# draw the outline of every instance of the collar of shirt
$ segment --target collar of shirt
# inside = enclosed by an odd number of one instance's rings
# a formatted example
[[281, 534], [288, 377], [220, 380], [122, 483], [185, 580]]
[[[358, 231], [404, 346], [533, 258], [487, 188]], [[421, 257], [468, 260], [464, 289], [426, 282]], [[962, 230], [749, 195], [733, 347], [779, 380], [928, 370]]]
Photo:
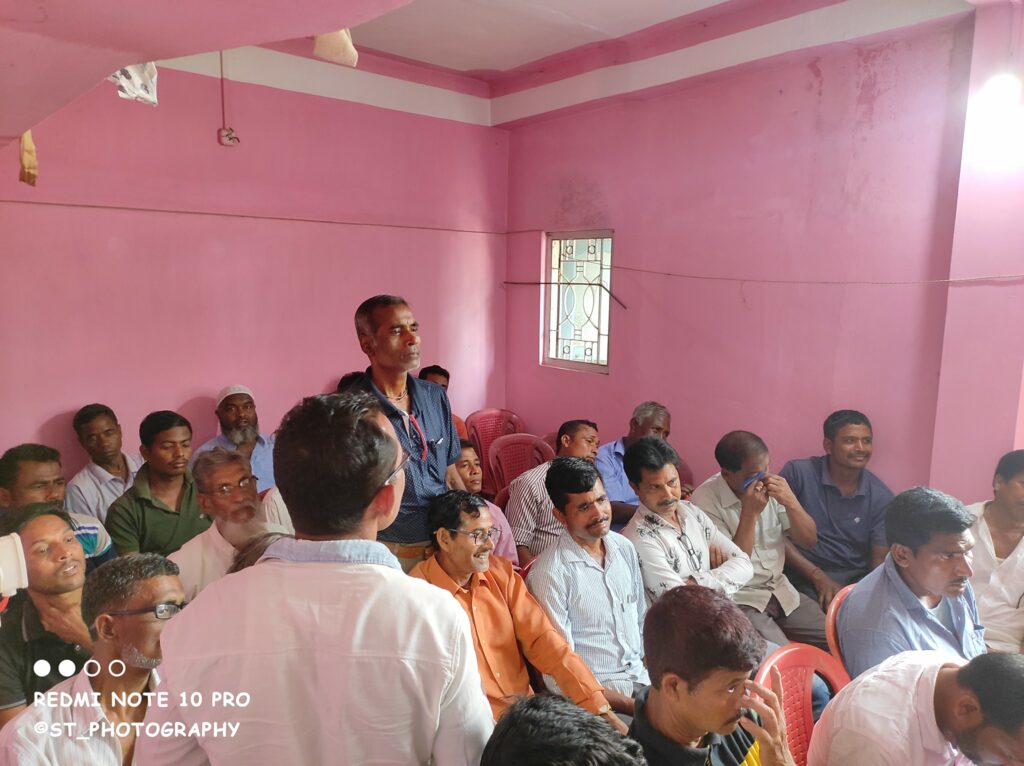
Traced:
[[626, 437], [622, 437], [614, 443], [612, 450], [613, 453], [620, 456], [624, 456], [625, 450], [626, 449], [624, 443]]
[[[566, 530], [560, 535], [556, 544], [562, 552], [562, 559], [564, 563], [576, 563], [601, 569], [602, 567], [582, 546], [578, 544]], [[603, 538], [604, 558], [603, 570], [607, 571], [614, 557], [614, 547], [610, 539], [614, 532], [610, 532]]]
[[883, 571], [897, 594], [901, 602], [907, 611], [915, 610], [922, 613], [926, 613], [926, 609], [919, 599], [901, 578], [891, 552], [887, 554], [883, 564]]
[[[398, 407], [377, 387], [373, 381], [370, 367], [368, 367], [364, 374], [365, 389], [377, 396], [385, 410], [386, 414], [392, 413], [407, 418], [409, 413]], [[410, 397], [411, 411], [418, 417], [419, 408], [417, 404], [420, 398], [422, 387], [422, 382], [410, 374], [406, 375], [406, 387]]]
[[[221, 432], [215, 438], [215, 445], [213, 446], [221, 447], [229, 451], [235, 451], [239, 447]], [[268, 437], [261, 433], [258, 433], [256, 441], [257, 446], [265, 446], [268, 442]]]
[[[98, 484], [105, 484], [115, 481], [122, 482], [121, 477], [114, 475], [99, 465], [92, 461], [90, 461], [85, 468], [93, 477]], [[127, 485], [131, 487], [133, 475], [137, 473], [139, 469], [137, 461], [127, 454], [122, 453], [122, 457], [124, 458], [129, 474]]]
[[722, 508], [732, 508], [741, 504], [741, 500], [736, 495], [723, 477], [720, 472], [715, 478], [714, 490], [718, 499], [719, 503]]
[[641, 503], [638, 507], [638, 524], [644, 524], [652, 528], [659, 529], [664, 529], [674, 532], [678, 534], [681, 529], [685, 527], [685, 516], [679, 512], [685, 501], [680, 500], [676, 505], [675, 512], [676, 521], [679, 525], [678, 528], [655, 511], [650, 509]]
[[401, 566], [397, 558], [381, 543], [371, 540], [354, 539], [318, 541], [283, 538], [271, 544], [260, 559], [280, 559], [296, 562], [328, 562], [358, 564], [372, 564], [386, 566], [401, 570]]
[[51, 640], [71, 645], [59, 636], [45, 629], [35, 605], [30, 596], [26, 593], [24, 597], [22, 616], [22, 636], [26, 643], [41, 640]]
[[[841, 492], [833, 480], [830, 473], [829, 466], [830, 458], [826, 455], [818, 458], [820, 479], [823, 485], [832, 487], [842, 496]], [[853, 495], [848, 497], [864, 496], [866, 493], [866, 469], [862, 469], [858, 479], [858, 485]]]
[[[80, 704], [76, 702], [69, 709], [70, 720], [88, 723], [110, 720], [101, 704]], [[70, 692], [75, 700], [94, 699], [95, 690], [93, 688], [89, 677], [84, 671], [80, 671], [72, 680]], [[148, 691], [156, 692], [160, 683], [158, 672], [155, 668], [151, 672], [147, 685]], [[87, 733], [88, 727], [81, 725], [77, 730], [82, 733]]]
[[[130, 489], [137, 497], [155, 505], [157, 503], [153, 498], [149, 481], [149, 466], [147, 462], [140, 467], [136, 475], [134, 483]], [[192, 473], [188, 469], [184, 475], [184, 487], [186, 491], [193, 483]], [[205, 517], [205, 513], [200, 515]]]
[[423, 563], [422, 570], [425, 579], [432, 584], [450, 592], [454, 596], [458, 596], [460, 592], [467, 592], [478, 586], [491, 587], [491, 578], [485, 573], [475, 573], [470, 577], [469, 587], [463, 587], [456, 583], [440, 564], [436, 554]]

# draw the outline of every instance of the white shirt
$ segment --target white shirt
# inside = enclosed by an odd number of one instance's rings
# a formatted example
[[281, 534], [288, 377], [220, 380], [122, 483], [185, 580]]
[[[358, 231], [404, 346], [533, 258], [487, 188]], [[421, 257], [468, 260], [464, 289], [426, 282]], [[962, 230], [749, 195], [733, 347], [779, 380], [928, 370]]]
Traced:
[[[773, 498], [769, 498], [756, 523], [751, 559], [754, 575], [734, 596], [735, 603], [764, 611], [773, 595], [778, 599], [784, 613], [789, 616], [800, 604], [798, 592], [783, 573], [785, 558], [784, 538], [790, 527], [788, 515], [784, 507]], [[732, 539], [739, 525], [741, 501], [733, 492], [719, 472], [707, 480], [695, 490], [690, 500], [708, 515], [718, 528]]]
[[[648, 606], [667, 590], [686, 584], [691, 577], [699, 584], [730, 596], [736, 593], [753, 575], [753, 568], [749, 557], [727, 536], [719, 530], [699, 507], [680, 499], [674, 513], [681, 530], [642, 504], [621, 533], [633, 543], [638, 555]], [[718, 568], [710, 569], [710, 547], [717, 547], [728, 559]]]
[[1000, 564], [996, 556], [991, 532], [983, 516], [986, 502], [982, 501], [968, 506], [968, 510], [977, 518], [973, 527], [976, 544], [973, 550], [972, 566], [974, 573], [971, 579], [981, 623], [985, 626], [985, 641], [991, 650], [1018, 653], [1024, 648], [1024, 611], [1021, 607], [1024, 602], [1024, 539], [1012, 551]]
[[[185, 592], [186, 601], [192, 601], [200, 591], [212, 582], [225, 576], [232, 565], [237, 551], [231, 543], [223, 537], [215, 521], [207, 530], [190, 540], [177, 551], [167, 557], [179, 566], [180, 572], [179, 576]], [[275, 532], [288, 533], [285, 528], [275, 524], [265, 524], [263, 530], [253, 535], [254, 537], [265, 532]]]
[[966, 661], [940, 652], [920, 651], [899, 653], [861, 675], [846, 686], [830, 701], [813, 730], [806, 766], [966, 766], [972, 764], [942, 734], [935, 719], [934, 706], [935, 683], [940, 668], [945, 665], [964, 665]]
[[509, 484], [509, 495], [505, 511], [517, 545], [526, 546], [534, 556], [538, 556], [557, 542], [564, 528], [555, 518], [553, 512], [553, 504], [546, 490], [545, 481], [550, 465], [550, 461], [524, 472]]
[[96, 463], [91, 461], [68, 482], [66, 492], [66, 506], [69, 511], [94, 517], [104, 523], [110, 505], [122, 495], [132, 484], [137, 473], [143, 462], [140, 456], [123, 453], [130, 476], [127, 482], [105, 470]]
[[[71, 706], [33, 703], [0, 729], [0, 766], [123, 766], [123, 753], [119, 739], [111, 732], [105, 734], [98, 728], [92, 731], [90, 727], [100, 722], [112, 723], [100, 704], [94, 704], [96, 697], [88, 677], [82, 672], [52, 687], [48, 693], [69, 693], [79, 703]], [[157, 689], [156, 671], [151, 675], [150, 690]], [[36, 727], [47, 727], [41, 733]]]
[[274, 485], [264, 496], [258, 513], [255, 517], [267, 523], [278, 525], [285, 528], [289, 534], [295, 535], [295, 531], [289, 512], [278, 487]]
[[[396, 558], [379, 542], [363, 540], [309, 541], [286, 538], [276, 541], [256, 565], [212, 583], [183, 611], [168, 623], [162, 634], [161, 690], [168, 690], [172, 705], [148, 708], [147, 722], [238, 724], [237, 736], [213, 736], [213, 730], [180, 738], [145, 738], [136, 745], [140, 764], [245, 764], [249, 766], [277, 766], [281, 764], [427, 764], [463, 766], [477, 765], [493, 726], [492, 712], [482, 689], [468, 616], [447, 591], [403, 573]], [[252, 695], [246, 707], [225, 707], [211, 704], [214, 692]], [[180, 693], [201, 694], [202, 705], [179, 706]]]

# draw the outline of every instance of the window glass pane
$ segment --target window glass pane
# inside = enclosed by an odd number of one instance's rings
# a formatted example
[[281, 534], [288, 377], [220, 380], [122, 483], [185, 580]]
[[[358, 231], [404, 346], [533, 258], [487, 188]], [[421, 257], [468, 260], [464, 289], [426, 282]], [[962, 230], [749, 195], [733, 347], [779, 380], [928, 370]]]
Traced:
[[610, 236], [552, 237], [550, 241], [550, 272], [548, 290], [548, 335], [546, 339], [547, 357], [552, 360], [560, 360], [603, 366], [607, 365], [610, 306], [609, 296], [612, 241]]

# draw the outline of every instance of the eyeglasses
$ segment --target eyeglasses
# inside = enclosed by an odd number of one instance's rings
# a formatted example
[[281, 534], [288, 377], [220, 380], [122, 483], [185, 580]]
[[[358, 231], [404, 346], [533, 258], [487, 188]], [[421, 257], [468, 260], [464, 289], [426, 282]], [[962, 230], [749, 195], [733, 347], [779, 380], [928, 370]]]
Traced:
[[158, 620], [168, 620], [180, 612], [187, 605], [187, 601], [183, 603], [161, 603], [151, 607], [130, 610], [114, 611], [104, 612], [113, 616], [122, 616], [139, 615], [148, 613], [152, 613]]
[[382, 484], [378, 492], [386, 486], [393, 484], [400, 472], [402, 472], [410, 460], [411, 456], [410, 453], [403, 448], [402, 452], [403, 456], [402, 459], [398, 465], [388, 476]]
[[489, 539], [496, 544], [500, 537], [502, 530], [494, 526], [490, 530], [477, 530], [470, 532], [457, 529], [448, 529], [452, 533], [465, 535], [471, 538], [476, 545], [483, 545], [486, 539]]
[[259, 481], [257, 476], [248, 476], [241, 478], [237, 484], [233, 484], [227, 483], [216, 486], [210, 492], [202, 492], [202, 494], [215, 494], [224, 497], [228, 496], [233, 493], [236, 488], [244, 490]]
[[692, 572], [698, 572], [702, 571], [703, 562], [701, 553], [695, 549], [695, 547], [685, 531], [680, 534], [679, 539], [683, 546], [687, 555], [689, 565]]

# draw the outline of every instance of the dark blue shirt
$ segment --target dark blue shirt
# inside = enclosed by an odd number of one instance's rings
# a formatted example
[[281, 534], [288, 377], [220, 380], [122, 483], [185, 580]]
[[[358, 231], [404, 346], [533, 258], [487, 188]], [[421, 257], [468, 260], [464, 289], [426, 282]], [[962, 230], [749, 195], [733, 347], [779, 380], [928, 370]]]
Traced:
[[851, 580], [858, 579], [869, 571], [871, 564], [871, 545], [886, 546], [885, 523], [885, 509], [894, 495], [881, 480], [867, 469], [862, 471], [857, 489], [852, 496], [844, 497], [833, 481], [828, 469], [827, 455], [804, 459], [790, 460], [779, 473], [785, 478], [802, 506], [815, 522], [817, 527], [817, 543], [812, 549], [798, 548], [811, 562], [826, 572], [845, 572], [857, 574]]
[[373, 384], [368, 367], [360, 383], [354, 384], [354, 388], [373, 393], [380, 401], [384, 412], [394, 428], [401, 446], [410, 453], [410, 460], [405, 469], [405, 488], [398, 516], [391, 526], [379, 533], [379, 540], [397, 543], [407, 543], [425, 541], [431, 538], [427, 520], [426, 508], [432, 498], [447, 491], [445, 480], [447, 467], [458, 461], [461, 451], [452, 416], [450, 404], [444, 389], [439, 385], [407, 375], [407, 389], [411, 398], [411, 415], [398, 408]]

